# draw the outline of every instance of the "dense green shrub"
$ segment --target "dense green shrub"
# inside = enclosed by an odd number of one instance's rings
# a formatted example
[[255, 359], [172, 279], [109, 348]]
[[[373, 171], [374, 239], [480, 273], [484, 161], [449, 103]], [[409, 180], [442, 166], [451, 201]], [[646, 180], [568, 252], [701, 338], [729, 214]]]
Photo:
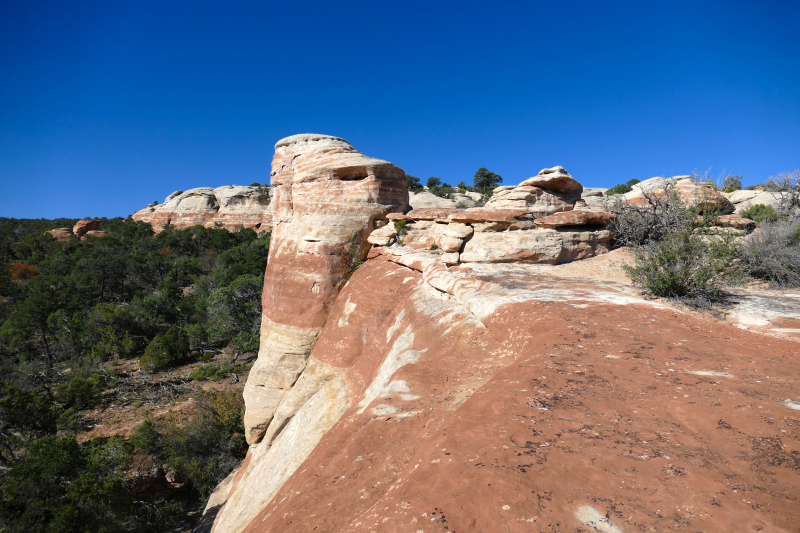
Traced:
[[177, 325], [172, 325], [164, 335], [157, 335], [150, 343], [147, 347], [144, 354], [139, 360], [140, 367], [145, 371], [152, 372], [173, 366], [184, 360], [189, 355], [189, 339], [187, 334]]
[[763, 204], [756, 204], [741, 212], [741, 216], [754, 220], [756, 223], [760, 224], [766, 221], [773, 221], [777, 219], [777, 214], [774, 208], [771, 206]]
[[244, 405], [241, 395], [236, 391], [219, 392], [212, 391], [201, 394], [197, 401], [198, 414], [182, 427], [174, 425], [160, 428], [158, 423], [148, 420], [138, 428], [131, 439], [132, 443], [148, 453], [153, 453], [167, 462], [172, 469], [179, 475], [190, 481], [194, 489], [205, 496], [241, 462], [247, 449], [242, 420]]
[[409, 191], [418, 192], [424, 190], [419, 177], [407, 174], [406, 175], [405, 179], [406, 181], [406, 185]]
[[132, 446], [123, 439], [114, 437], [105, 442], [95, 441], [81, 445], [72, 437], [45, 436], [32, 444], [23, 458], [12, 466], [0, 483], [0, 521], [5, 532], [114, 532], [163, 530], [175, 515], [162, 507], [161, 512], [150, 514], [124, 482], [123, 474], [131, 459]]
[[800, 286], [800, 219], [786, 219], [777, 221], [767, 221], [761, 224], [760, 228], [747, 238], [737, 252], [745, 271], [752, 277], [765, 280], [777, 287], [795, 287]]
[[611, 188], [606, 191], [604, 195], [609, 196], [623, 194], [633, 191], [631, 186], [641, 182], [636, 178], [629, 180], [624, 184], [618, 184]]
[[101, 391], [100, 377], [96, 376], [87, 377], [81, 376], [76, 376], [71, 378], [68, 382], [58, 385], [55, 390], [56, 398], [67, 407], [73, 407], [79, 410], [87, 408], [95, 404]]
[[242, 351], [249, 351], [256, 350], [259, 345], [261, 314], [260, 299], [263, 285], [262, 278], [250, 275], [243, 275], [234, 280], [230, 285], [216, 289], [208, 299], [208, 315], [209, 319], [206, 330], [211, 341], [215, 343], [220, 343], [228, 340]]
[[707, 307], [723, 298], [722, 286], [739, 281], [733, 261], [735, 252], [729, 237], [699, 235], [690, 229], [685, 229], [666, 234], [660, 241], [655, 241], [636, 248], [636, 265], [624, 267], [634, 284], [642, 288], [645, 293], [653, 296], [677, 299], [686, 304], [697, 307]]

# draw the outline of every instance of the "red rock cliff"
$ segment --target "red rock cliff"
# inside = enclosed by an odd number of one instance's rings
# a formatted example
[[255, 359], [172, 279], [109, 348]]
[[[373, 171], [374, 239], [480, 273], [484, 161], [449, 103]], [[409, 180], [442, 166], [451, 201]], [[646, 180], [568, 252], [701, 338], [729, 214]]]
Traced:
[[307, 134], [288, 137], [276, 143], [271, 176], [274, 193], [274, 216], [269, 259], [265, 275], [262, 308], [261, 345], [258, 359], [250, 374], [244, 393], [246, 405], [245, 423], [248, 442], [257, 443], [264, 437], [276, 412], [283, 415], [273, 423], [270, 439], [279, 431], [287, 417], [294, 414], [296, 399], [290, 398], [281, 405], [287, 390], [291, 389], [306, 367], [306, 361], [353, 261], [357, 261], [366, 254], [366, 240], [376, 218], [383, 218], [389, 213], [406, 211], [408, 200], [403, 170], [388, 162], [364, 156], [343, 139], [323, 135]]

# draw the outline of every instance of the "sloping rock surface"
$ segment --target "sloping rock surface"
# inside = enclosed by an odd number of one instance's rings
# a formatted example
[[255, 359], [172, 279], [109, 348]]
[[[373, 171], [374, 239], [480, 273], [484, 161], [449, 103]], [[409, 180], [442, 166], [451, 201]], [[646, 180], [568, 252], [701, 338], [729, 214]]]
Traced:
[[216, 188], [204, 187], [175, 192], [168, 196], [162, 204], [151, 205], [133, 214], [132, 219], [150, 223], [155, 231], [159, 232], [167, 225], [183, 228], [199, 225], [207, 227], [221, 227], [234, 231], [244, 228], [251, 228], [257, 231], [269, 231], [272, 227], [272, 207], [270, 194], [257, 187], [247, 186], [230, 185]]
[[216, 522], [214, 532], [577, 531], [793, 531], [800, 518], [798, 459], [800, 452], [797, 343], [769, 337], [639, 298], [621, 284], [535, 275], [541, 266], [518, 264], [445, 266], [423, 251], [386, 250], [358, 269], [335, 302], [309, 360], [328, 377], [304, 392], [305, 401], [271, 445], [253, 445]]

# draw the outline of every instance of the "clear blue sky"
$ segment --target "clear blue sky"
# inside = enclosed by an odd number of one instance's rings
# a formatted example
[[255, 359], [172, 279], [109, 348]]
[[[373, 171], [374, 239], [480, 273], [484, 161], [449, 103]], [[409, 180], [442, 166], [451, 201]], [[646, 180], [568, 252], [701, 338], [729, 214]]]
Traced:
[[424, 179], [434, 175], [448, 182], [468, 181], [482, 165], [501, 175], [505, 184], [515, 184], [546, 167], [561, 165], [586, 186], [610, 186], [629, 179], [689, 173], [694, 168], [741, 174], [749, 184], [800, 167], [800, 1], [475, 2], [347, 2], [65, 1], [3, 0], [0, 9], [0, 217], [125, 216], [178, 189], [268, 181], [274, 142], [291, 134], [313, 132], [342, 136], [364, 153], [387, 160]]

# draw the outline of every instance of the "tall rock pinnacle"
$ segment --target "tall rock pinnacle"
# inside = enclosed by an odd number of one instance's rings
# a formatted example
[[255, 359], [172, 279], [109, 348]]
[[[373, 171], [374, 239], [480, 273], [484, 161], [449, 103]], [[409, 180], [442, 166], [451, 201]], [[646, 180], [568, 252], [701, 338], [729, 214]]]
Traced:
[[246, 411], [244, 420], [248, 442], [252, 444], [262, 439], [285, 394], [305, 370], [307, 359], [325, 322], [332, 304], [348, 276], [351, 262], [364, 257], [368, 248], [367, 237], [374, 228], [374, 220], [390, 213], [408, 211], [408, 194], [403, 170], [389, 162], [364, 156], [342, 138], [313, 134], [301, 134], [285, 138], [277, 143], [272, 164], [271, 181], [275, 191], [273, 202], [273, 230], [262, 300], [261, 342], [258, 359], [250, 373], [244, 392]]

